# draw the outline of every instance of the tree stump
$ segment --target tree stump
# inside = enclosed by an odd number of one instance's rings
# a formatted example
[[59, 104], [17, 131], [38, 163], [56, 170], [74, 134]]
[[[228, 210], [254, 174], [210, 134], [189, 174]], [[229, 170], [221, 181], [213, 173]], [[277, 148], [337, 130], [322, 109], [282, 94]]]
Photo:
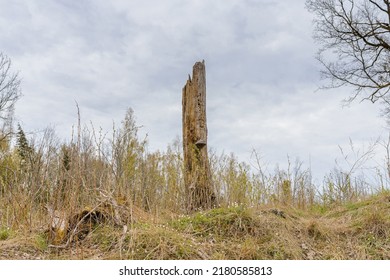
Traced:
[[188, 211], [211, 208], [214, 204], [215, 198], [211, 182], [211, 177], [207, 147], [207, 132], [206, 109], [206, 86], [205, 65], [204, 61], [200, 62], [196, 62], [193, 68], [193, 75], [189, 77], [182, 91], [182, 101], [183, 111], [182, 115], [183, 133], [184, 168], [185, 168], [184, 176], [186, 191], [186, 204]]

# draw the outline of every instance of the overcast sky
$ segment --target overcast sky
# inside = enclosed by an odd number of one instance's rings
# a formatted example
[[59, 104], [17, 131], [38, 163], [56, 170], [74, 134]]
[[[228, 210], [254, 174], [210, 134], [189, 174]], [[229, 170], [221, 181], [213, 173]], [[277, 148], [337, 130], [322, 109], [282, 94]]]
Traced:
[[319, 76], [320, 65], [314, 59], [317, 48], [312, 38], [312, 17], [305, 9], [304, 0], [217, 0], [212, 1], [200, 0], [118, 0], [108, 1], [98, 0], [82, 1], [48, 0], [31, 1], [19, 0], [0, 0], [0, 51], [12, 58], [13, 69], [19, 71], [22, 78], [23, 96], [16, 106], [16, 116], [26, 131], [37, 131], [53, 125], [61, 138], [70, 138], [73, 125], [77, 123], [76, 100], [80, 106], [82, 122], [91, 122], [109, 132], [113, 121], [120, 123], [128, 107], [133, 107], [138, 124], [143, 126], [141, 134], [148, 133], [150, 150], [163, 149], [177, 137], [181, 137], [181, 92], [194, 63], [204, 59], [206, 64], [207, 86], [207, 111], [209, 138], [209, 146], [219, 153], [235, 153], [241, 161], [249, 161], [251, 150], [256, 149], [271, 168], [276, 164], [285, 166], [288, 154], [293, 161], [297, 156], [320, 178], [333, 168], [335, 159], [340, 157], [339, 145], [346, 148], [350, 138], [360, 147], [366, 146], [379, 136], [386, 136], [387, 130], [378, 105], [357, 102], [346, 108], [342, 108], [342, 100], [349, 96], [350, 90], [315, 91], [321, 83]]

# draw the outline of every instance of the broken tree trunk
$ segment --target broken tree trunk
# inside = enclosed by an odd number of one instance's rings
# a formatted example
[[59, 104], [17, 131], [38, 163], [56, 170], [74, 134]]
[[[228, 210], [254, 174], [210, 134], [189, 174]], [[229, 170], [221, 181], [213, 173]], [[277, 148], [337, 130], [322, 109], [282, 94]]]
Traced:
[[193, 75], [189, 77], [186, 84], [183, 89], [182, 94], [182, 100], [183, 112], [182, 116], [183, 128], [183, 140], [184, 162], [185, 169], [184, 176], [186, 189], [187, 207], [188, 211], [192, 211], [200, 209], [207, 209], [213, 206], [215, 199], [215, 195], [211, 183], [211, 177], [207, 151], [207, 133], [206, 110], [206, 88], [205, 65], [204, 61], [195, 63], [193, 67]]

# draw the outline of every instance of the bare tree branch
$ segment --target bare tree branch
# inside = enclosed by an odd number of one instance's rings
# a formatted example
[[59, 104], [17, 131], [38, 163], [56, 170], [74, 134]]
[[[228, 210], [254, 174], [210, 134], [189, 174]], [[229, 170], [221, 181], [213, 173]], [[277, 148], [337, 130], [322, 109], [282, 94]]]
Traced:
[[5, 120], [9, 117], [9, 112], [11, 112], [17, 100], [20, 98], [21, 94], [20, 85], [21, 87], [21, 81], [19, 78], [18, 73], [11, 73], [11, 60], [6, 56], [0, 52], [0, 119]]
[[317, 58], [324, 68], [321, 73], [323, 77], [331, 82], [323, 88], [334, 88], [348, 85], [354, 89], [348, 101], [355, 100], [358, 96], [363, 100], [369, 100], [373, 102], [386, 98], [390, 88], [390, 4], [388, 0], [379, 1], [371, 0], [306, 0], [307, 9], [315, 15], [314, 24], [315, 22], [314, 38], [321, 46]]

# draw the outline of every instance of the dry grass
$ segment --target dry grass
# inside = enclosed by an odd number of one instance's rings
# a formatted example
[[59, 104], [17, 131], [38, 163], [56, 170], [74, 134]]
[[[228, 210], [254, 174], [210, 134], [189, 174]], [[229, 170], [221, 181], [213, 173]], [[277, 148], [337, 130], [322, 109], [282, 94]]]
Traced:
[[150, 215], [138, 209], [134, 222], [126, 225], [127, 230], [109, 223], [97, 224], [83, 240], [75, 241], [65, 248], [53, 248], [48, 245], [49, 241], [44, 230], [36, 229], [31, 233], [19, 232], [11, 234], [0, 242], [0, 259], [7, 259], [390, 259], [390, 203], [385, 193], [367, 201], [341, 206], [320, 216], [308, 210], [304, 212], [285, 207], [281, 210], [267, 207], [257, 208], [232, 207], [228, 208], [219, 208], [183, 216], [168, 215], [153, 219]]
[[[218, 208], [191, 214], [187, 213], [183, 171], [182, 147], [179, 141], [175, 141], [166, 151], [148, 152], [146, 139], [140, 139], [131, 109], [126, 115], [120, 127], [114, 127], [112, 136], [96, 131], [93, 126], [84, 128], [78, 127], [76, 135], [68, 144], [57, 139], [53, 130], [47, 129], [41, 137], [20, 141], [13, 148], [11, 139], [4, 138], [0, 144], [0, 259], [390, 259], [390, 195], [382, 185], [369, 191], [365, 188], [366, 184], [354, 177], [353, 168], [346, 173], [338, 170], [327, 177], [322, 189], [312, 183], [310, 170], [303, 168], [302, 163], [288, 164], [288, 170], [277, 169], [272, 173], [265, 172], [259, 156], [254, 151], [254, 162], [252, 166], [240, 162], [233, 156], [211, 154], [210, 159], [213, 185], [218, 201]], [[61, 231], [52, 222], [65, 219], [67, 226]], [[381, 181], [385, 182], [385, 176], [381, 175]]]

